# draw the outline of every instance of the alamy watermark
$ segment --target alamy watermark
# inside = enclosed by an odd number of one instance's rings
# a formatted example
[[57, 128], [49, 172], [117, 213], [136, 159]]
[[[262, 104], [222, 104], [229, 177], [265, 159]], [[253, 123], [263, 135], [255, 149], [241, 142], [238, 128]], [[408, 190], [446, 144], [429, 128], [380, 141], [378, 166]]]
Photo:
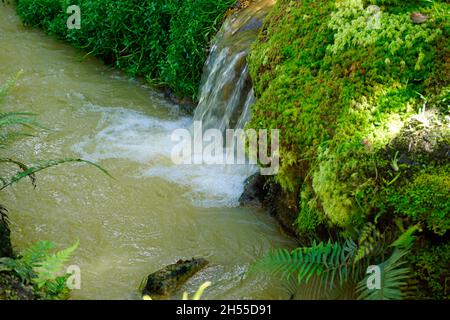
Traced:
[[279, 129], [274, 129], [270, 130], [270, 140], [268, 136], [268, 130], [258, 130], [250, 129], [246, 130], [240, 129], [228, 129], [223, 132], [218, 129], [210, 129], [203, 131], [202, 121], [195, 121], [192, 130], [181, 128], [174, 131], [171, 136], [171, 140], [178, 143], [172, 148], [171, 157], [173, 163], [179, 165], [201, 164], [214, 165], [227, 165], [260, 164], [260, 175], [274, 175], [278, 173], [279, 167]]
[[70, 15], [67, 20], [66, 24], [68, 29], [81, 29], [81, 10], [79, 6], [77, 5], [72, 5], [67, 8], [66, 12]]
[[380, 290], [381, 288], [381, 268], [377, 265], [372, 265], [367, 268], [366, 274], [368, 274], [366, 285], [369, 290]]
[[66, 285], [68, 289], [73, 290], [80, 290], [81, 288], [81, 270], [79, 266], [77, 265], [69, 265], [65, 273], [69, 275], [66, 281]]

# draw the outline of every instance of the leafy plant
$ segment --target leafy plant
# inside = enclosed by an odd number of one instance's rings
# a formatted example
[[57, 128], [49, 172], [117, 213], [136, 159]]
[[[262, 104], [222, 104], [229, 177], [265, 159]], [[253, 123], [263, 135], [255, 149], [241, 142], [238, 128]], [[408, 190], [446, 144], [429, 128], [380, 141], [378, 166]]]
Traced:
[[11, 271], [18, 275], [23, 282], [27, 284], [33, 284], [36, 292], [40, 298], [47, 299], [58, 299], [66, 297], [70, 291], [66, 284], [68, 275], [64, 274], [60, 275], [62, 268], [79, 245], [78, 241], [68, 248], [60, 251], [54, 252], [55, 245], [51, 242], [45, 241], [40, 241], [35, 244], [21, 253], [18, 258], [14, 259], [5, 257], [0, 259], [0, 271]]
[[409, 252], [408, 250], [395, 249], [391, 256], [385, 261], [378, 265], [381, 272], [381, 289], [369, 289], [367, 285], [368, 276], [359, 282], [355, 291], [359, 294], [359, 299], [370, 300], [401, 300], [407, 296], [401, 289], [407, 286], [407, 281], [411, 275], [411, 269], [405, 266], [406, 262], [405, 257]]
[[[209, 43], [217, 31], [228, 9], [235, 4], [237, 0], [153, 0], [149, 1], [133, 0], [18, 0], [17, 12], [26, 25], [43, 28], [47, 33], [54, 35], [93, 55], [100, 57], [107, 63], [126, 71], [132, 76], [145, 76], [152, 85], [166, 86], [178, 96], [196, 98], [203, 68], [208, 51]], [[68, 30], [66, 26], [67, 15], [65, 11], [68, 5], [79, 5], [82, 13], [82, 28], [78, 30]]]
[[[319, 296], [337, 288], [342, 288], [346, 285], [350, 285], [359, 299], [402, 299], [405, 295], [401, 288], [406, 287], [406, 281], [410, 276], [410, 270], [404, 266], [406, 262], [404, 258], [409, 252], [414, 238], [413, 234], [416, 229], [416, 225], [403, 233], [392, 245], [394, 249], [390, 257], [378, 265], [381, 271], [381, 289], [372, 290], [367, 287], [367, 279], [364, 275], [368, 266], [378, 259], [383, 247], [383, 243], [376, 243], [380, 250], [374, 250], [373, 241], [367, 239], [372, 239], [367, 230], [363, 230], [357, 245], [351, 238], [341, 242], [316, 243], [315, 240], [310, 247], [297, 248], [291, 251], [284, 249], [273, 250], [255, 263], [251, 270], [260, 270], [275, 274], [280, 274], [284, 280], [289, 280], [295, 277], [299, 284], [313, 284], [307, 287], [312, 295]], [[375, 232], [376, 238], [380, 237]], [[369, 245], [365, 245], [368, 240]]]

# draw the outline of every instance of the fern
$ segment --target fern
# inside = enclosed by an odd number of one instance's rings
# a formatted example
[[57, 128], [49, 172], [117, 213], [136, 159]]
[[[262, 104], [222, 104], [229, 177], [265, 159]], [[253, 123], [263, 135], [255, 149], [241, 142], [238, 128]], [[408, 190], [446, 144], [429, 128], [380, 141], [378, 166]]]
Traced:
[[80, 242], [78, 241], [68, 248], [52, 254], [46, 254], [45, 259], [38, 263], [38, 264], [34, 269], [38, 276], [32, 281], [39, 287], [37, 288], [42, 288], [46, 283], [55, 279], [55, 275], [61, 270], [64, 265], [69, 259], [71, 255], [77, 248]]
[[327, 244], [313, 242], [311, 247], [298, 248], [292, 251], [284, 249], [274, 250], [261, 259], [253, 266], [252, 270], [261, 270], [268, 271], [273, 274], [281, 274], [284, 279], [288, 279], [294, 276], [297, 278], [298, 283], [309, 283], [312, 278], [316, 278], [320, 281], [311, 289], [315, 295], [321, 290], [328, 288], [333, 289], [337, 284], [340, 286], [344, 285], [359, 269], [352, 264], [357, 247], [355, 243], [350, 240], [346, 240], [343, 245], [337, 242], [333, 244], [330, 240]]
[[11, 271], [18, 275], [24, 283], [29, 283], [34, 285], [38, 294], [43, 298], [50, 299], [57, 298], [69, 292], [66, 282], [67, 278], [66, 274], [62, 275], [58, 275], [61, 271], [64, 265], [69, 259], [71, 255], [77, 248], [79, 243], [78, 241], [68, 248], [52, 254], [55, 246], [52, 242], [44, 241], [40, 241], [29, 248], [23, 251], [19, 258], [15, 259], [9, 258], [0, 258], [0, 272], [5, 271]]
[[[21, 162], [13, 159], [7, 158], [0, 158], [0, 163], [8, 163], [16, 165], [16, 166], [24, 172], [28, 170], [29, 169], [28, 166]], [[30, 179], [33, 186], [34, 187], [36, 187], [36, 178], [34, 174], [29, 174], [28, 176]], [[3, 186], [8, 184], [7, 180], [3, 177], [0, 177], [0, 181], [2, 185]]]
[[381, 289], [369, 289], [367, 285], [367, 280], [369, 276], [367, 276], [361, 281], [359, 283], [356, 290], [359, 295], [358, 299], [371, 300], [400, 300], [406, 297], [406, 295], [402, 289], [406, 287], [410, 274], [410, 269], [405, 266], [406, 262], [403, 258], [409, 253], [409, 250], [395, 249], [390, 258], [383, 262], [379, 265], [381, 273]]
[[384, 240], [384, 236], [376, 227], [373, 223], [369, 223], [361, 230], [358, 242], [358, 249], [354, 259], [355, 264], [371, 256], [375, 256], [380, 254], [383, 252], [385, 245]]
[[413, 234], [417, 231], [420, 231], [420, 224], [415, 225], [409, 228], [398, 237], [391, 245], [391, 247], [393, 247], [402, 249], [408, 249], [411, 247], [414, 242], [416, 238]]
[[85, 163], [91, 165], [95, 167], [111, 178], [113, 178], [109, 172], [97, 164], [87, 160], [76, 158], [65, 158], [67, 159], [52, 160], [44, 161], [39, 164], [34, 165], [30, 167], [24, 167], [22, 171], [18, 172], [7, 181], [4, 178], [0, 179], [3, 185], [0, 187], [0, 191], [13, 184], [16, 183], [24, 178], [28, 177], [32, 177], [33, 184], [34, 182], [34, 174], [45, 169], [72, 162], [76, 162]]
[[413, 233], [420, 228], [415, 225], [403, 233], [390, 245], [394, 250], [390, 258], [380, 264], [382, 289], [373, 291], [368, 289], [367, 284], [368, 276], [364, 276], [366, 268], [389, 248], [384, 244], [384, 235], [379, 232], [372, 223], [361, 230], [357, 245], [352, 239], [347, 239], [343, 244], [338, 242], [314, 243], [309, 247], [298, 248], [291, 251], [284, 249], [273, 250], [255, 263], [250, 270], [251, 272], [259, 270], [281, 275], [284, 280], [291, 281], [294, 276], [298, 283], [310, 284], [307, 288], [315, 296], [336, 288], [342, 288], [346, 285], [352, 285], [360, 299], [401, 299], [406, 297], [406, 283], [410, 275], [409, 268], [404, 266], [406, 262], [402, 259], [409, 253], [414, 239]]
[[[35, 173], [48, 168], [71, 162], [80, 162], [92, 165], [110, 177], [112, 177], [105, 169], [94, 163], [86, 160], [80, 159], [69, 158], [45, 161], [43, 161], [37, 164], [30, 166], [25, 165], [24, 162], [16, 159], [6, 158], [0, 158], [0, 163], [7, 163], [12, 164], [18, 167], [20, 171], [16, 172], [12, 177], [8, 178], [0, 176], [0, 191], [13, 184], [27, 177], [30, 178], [31, 182], [34, 187], [36, 186], [36, 180]], [[35, 114], [27, 112], [2, 112], [0, 115], [0, 148], [5, 148], [10, 140], [18, 136], [28, 136], [29, 134], [16, 130], [21, 127], [38, 127], [43, 128], [40, 124], [35, 121]], [[15, 77], [7, 81], [4, 85], [0, 86], [0, 103], [4, 99], [7, 93], [15, 84], [22, 72], [19, 72]]]

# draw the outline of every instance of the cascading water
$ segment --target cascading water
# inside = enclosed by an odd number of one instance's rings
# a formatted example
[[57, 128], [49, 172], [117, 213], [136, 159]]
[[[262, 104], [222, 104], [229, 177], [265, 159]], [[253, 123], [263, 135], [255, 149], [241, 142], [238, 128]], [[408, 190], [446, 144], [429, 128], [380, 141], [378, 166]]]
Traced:
[[274, 0], [255, 0], [249, 7], [234, 14], [227, 18], [217, 36], [209, 57], [205, 65], [200, 94], [199, 103], [194, 115], [194, 121], [202, 121], [203, 130], [214, 128], [223, 131], [229, 128], [243, 128], [245, 124], [250, 118], [250, 109], [255, 100], [249, 73], [249, 68], [246, 60], [251, 44], [256, 38], [265, 16], [275, 2]]

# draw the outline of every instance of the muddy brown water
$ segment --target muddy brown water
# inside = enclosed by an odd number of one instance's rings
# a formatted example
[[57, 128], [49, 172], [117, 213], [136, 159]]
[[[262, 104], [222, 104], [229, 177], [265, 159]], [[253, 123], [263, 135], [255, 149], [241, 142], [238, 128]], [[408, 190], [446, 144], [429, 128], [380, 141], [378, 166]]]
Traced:
[[20, 250], [39, 240], [51, 240], [61, 248], [68, 246], [78, 239], [81, 243], [70, 262], [81, 268], [81, 289], [73, 291], [73, 299], [139, 299], [138, 285], [146, 275], [180, 259], [195, 257], [206, 257], [212, 263], [188, 282], [171, 298], [180, 298], [182, 291], [194, 292], [202, 282], [211, 281], [213, 285], [206, 290], [204, 297], [208, 299], [278, 299], [289, 298], [286, 292], [276, 280], [260, 275], [247, 275], [248, 266], [259, 256], [273, 248], [293, 246], [293, 242], [282, 233], [276, 223], [263, 211], [239, 208], [237, 202], [246, 176], [254, 169], [243, 166], [174, 166], [170, 160], [170, 134], [174, 129], [189, 127], [193, 119], [180, 114], [177, 107], [164, 100], [161, 95], [143, 84], [105, 66], [96, 59], [83, 59], [84, 54], [35, 30], [23, 28], [11, 5], [0, 4], [0, 84], [22, 69], [23, 74], [1, 108], [5, 111], [30, 111], [38, 114], [39, 123], [52, 130], [36, 130], [34, 137], [19, 140], [2, 154], [32, 162], [39, 159], [79, 157], [95, 161], [111, 172], [116, 179], [110, 179], [92, 167], [81, 165], [66, 165], [50, 169], [37, 175], [38, 185], [35, 190], [26, 180], [0, 194], [0, 202], [9, 208], [14, 247]]

